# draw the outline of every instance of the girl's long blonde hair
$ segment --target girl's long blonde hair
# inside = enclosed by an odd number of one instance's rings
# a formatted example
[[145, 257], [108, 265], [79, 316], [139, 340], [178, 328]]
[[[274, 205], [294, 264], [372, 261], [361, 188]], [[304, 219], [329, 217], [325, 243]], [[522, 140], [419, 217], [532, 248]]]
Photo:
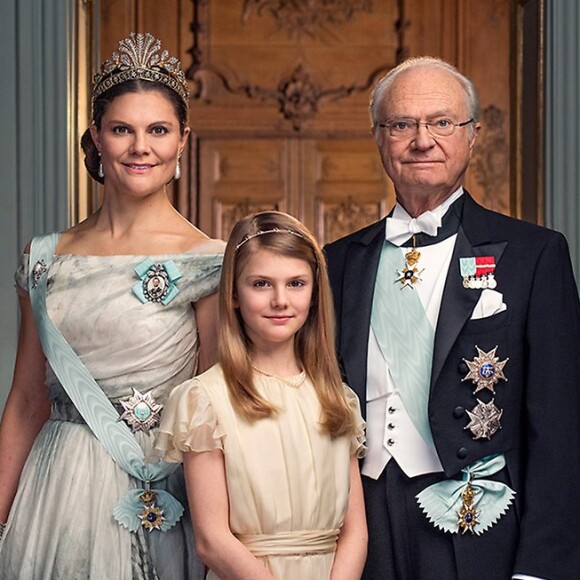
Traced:
[[268, 211], [251, 215], [241, 220], [234, 226], [225, 251], [220, 287], [220, 315], [219, 338], [220, 361], [233, 404], [239, 413], [249, 421], [271, 416], [277, 412], [277, 408], [259, 394], [253, 380], [252, 357], [253, 346], [245, 330], [244, 322], [235, 306], [236, 281], [252, 255], [259, 250], [266, 250], [279, 255], [305, 260], [310, 266], [314, 281], [311, 305], [307, 319], [303, 327], [296, 333], [294, 346], [297, 359], [314, 385], [321, 405], [323, 429], [333, 437], [354, 432], [354, 419], [346, 397], [335, 352], [334, 312], [325, 259], [316, 240], [304, 225], [292, 216], [280, 212]]

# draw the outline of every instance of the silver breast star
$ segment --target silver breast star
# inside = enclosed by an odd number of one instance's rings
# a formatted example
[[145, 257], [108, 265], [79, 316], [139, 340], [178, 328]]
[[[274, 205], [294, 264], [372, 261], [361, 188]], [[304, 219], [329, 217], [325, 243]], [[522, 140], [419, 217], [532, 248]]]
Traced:
[[160, 412], [164, 405], [156, 403], [149, 391], [144, 395], [135, 389], [133, 389], [133, 396], [125, 401], [120, 401], [125, 410], [119, 418], [119, 420], [124, 420], [131, 428], [133, 432], [142, 431], [146, 433], [158, 424], [160, 419]]
[[485, 438], [488, 439], [501, 428], [500, 420], [504, 411], [499, 409], [495, 406], [493, 398], [487, 405], [478, 399], [478, 405], [471, 410], [467, 412], [471, 422], [463, 429], [470, 429], [475, 439]]
[[488, 389], [495, 395], [494, 385], [500, 380], [508, 381], [502, 370], [510, 358], [501, 361], [495, 355], [498, 346], [486, 353], [476, 346], [479, 355], [471, 361], [464, 358], [463, 361], [467, 364], [469, 371], [462, 381], [471, 380], [476, 386], [474, 394], [483, 389]]

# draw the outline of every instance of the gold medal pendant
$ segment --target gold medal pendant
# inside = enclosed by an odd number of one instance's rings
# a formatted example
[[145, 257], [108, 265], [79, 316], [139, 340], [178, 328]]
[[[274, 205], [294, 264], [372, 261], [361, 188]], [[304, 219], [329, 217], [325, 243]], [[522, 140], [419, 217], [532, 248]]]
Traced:
[[413, 236], [413, 247], [405, 255], [405, 267], [401, 270], [397, 270], [398, 275], [399, 277], [395, 280], [402, 284], [401, 289], [407, 286], [413, 289], [415, 283], [421, 280], [420, 276], [424, 270], [424, 269], [419, 270], [417, 265], [421, 255], [415, 246], [415, 236]]
[[473, 489], [470, 483], [467, 483], [465, 490], [461, 493], [463, 502], [462, 506], [459, 512], [457, 512], [459, 517], [458, 525], [463, 534], [469, 531], [474, 534], [474, 527], [479, 523], [477, 519], [479, 513], [473, 505], [473, 499], [477, 493]]
[[143, 527], [150, 532], [154, 529], [160, 530], [165, 518], [163, 516], [163, 510], [155, 505], [156, 494], [149, 489], [149, 482], [147, 482], [147, 489], [139, 497], [145, 506], [139, 516]]

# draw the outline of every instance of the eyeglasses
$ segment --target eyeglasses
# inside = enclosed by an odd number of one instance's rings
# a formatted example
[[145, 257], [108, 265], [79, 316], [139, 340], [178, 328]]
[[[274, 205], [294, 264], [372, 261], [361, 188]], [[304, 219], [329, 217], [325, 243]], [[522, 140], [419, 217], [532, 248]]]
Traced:
[[421, 121], [411, 118], [396, 118], [389, 121], [377, 124], [379, 127], [388, 129], [389, 136], [395, 139], [404, 139], [414, 137], [418, 131], [420, 126], [425, 126], [428, 132], [434, 137], [446, 137], [452, 135], [455, 131], [456, 127], [463, 127], [475, 122], [475, 118], [471, 118], [465, 122], [455, 123], [450, 119], [445, 117], [439, 117], [428, 121]]

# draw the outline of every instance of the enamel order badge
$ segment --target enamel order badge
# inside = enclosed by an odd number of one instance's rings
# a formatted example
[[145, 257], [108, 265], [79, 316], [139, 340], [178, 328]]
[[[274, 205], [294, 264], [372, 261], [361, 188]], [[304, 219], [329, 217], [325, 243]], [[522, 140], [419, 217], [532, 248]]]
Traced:
[[501, 380], [508, 381], [503, 370], [509, 358], [502, 361], [496, 356], [497, 346], [488, 352], [484, 352], [476, 344], [475, 348], [479, 354], [471, 361], [463, 359], [467, 366], [469, 371], [461, 381], [471, 380], [476, 386], [474, 394], [484, 389], [488, 389], [491, 393], [495, 394], [495, 385]]

